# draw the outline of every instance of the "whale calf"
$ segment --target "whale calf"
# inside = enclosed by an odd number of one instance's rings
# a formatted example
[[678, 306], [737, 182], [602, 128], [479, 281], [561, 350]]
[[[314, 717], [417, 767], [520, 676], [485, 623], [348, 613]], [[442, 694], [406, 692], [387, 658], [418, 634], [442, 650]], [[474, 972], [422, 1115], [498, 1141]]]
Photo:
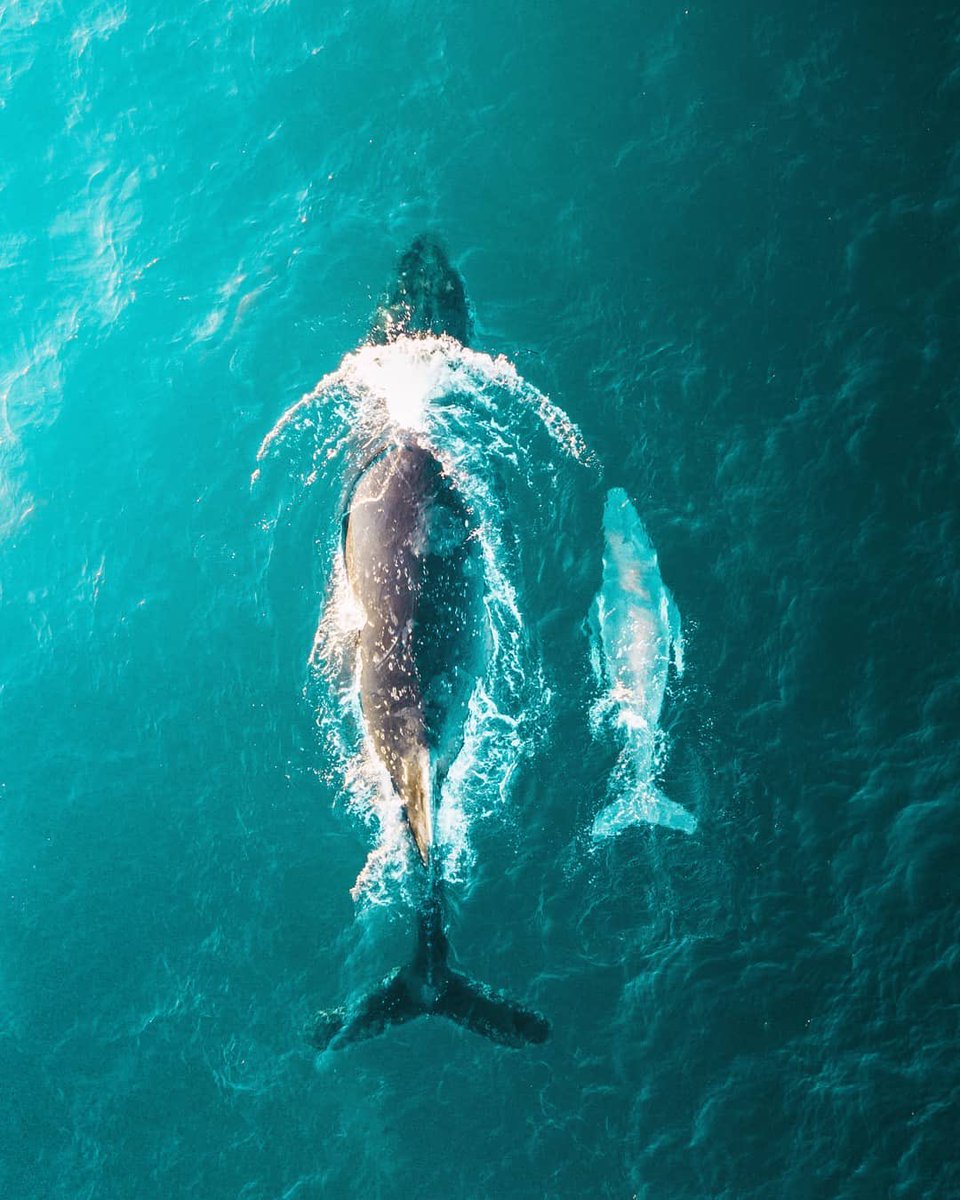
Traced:
[[696, 818], [680, 805], [666, 797], [655, 782], [658, 728], [671, 662], [682, 669], [680, 614], [671, 594], [662, 579], [655, 550], [632, 503], [623, 489], [615, 488], [607, 494], [603, 516], [604, 549], [602, 583], [589, 617], [595, 640], [595, 662], [624, 737], [624, 746], [615, 776], [617, 797], [596, 816], [591, 830], [595, 838], [611, 837], [632, 824], [646, 822], [693, 833], [697, 826]]
[[[410, 432], [390, 434], [368, 459], [348, 497], [342, 547], [347, 579], [362, 616], [354, 652], [364, 736], [400, 803], [422, 877], [415, 952], [408, 964], [393, 972], [376, 989], [343, 1007], [318, 1014], [307, 1036], [316, 1049], [337, 1049], [423, 1015], [442, 1015], [501, 1043], [514, 1046], [545, 1041], [549, 1027], [544, 1018], [452, 968], [445, 926], [442, 877], [434, 846], [436, 806], [445, 775], [462, 745], [469, 700], [482, 671], [486, 642], [482, 602], [484, 582], [474, 519], [465, 500], [431, 448]], [[464, 344], [471, 329], [463, 284], [438, 241], [421, 236], [402, 257], [396, 280], [377, 316], [369, 339], [378, 344], [405, 338], [446, 336]]]

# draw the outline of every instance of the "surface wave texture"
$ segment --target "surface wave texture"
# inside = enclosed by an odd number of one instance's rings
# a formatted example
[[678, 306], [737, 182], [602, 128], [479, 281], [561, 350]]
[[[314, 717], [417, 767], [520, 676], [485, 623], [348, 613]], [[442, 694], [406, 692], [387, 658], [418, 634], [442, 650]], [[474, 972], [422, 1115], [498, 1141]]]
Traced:
[[[960, 25], [954, 5], [695, 3], [270, 3], [21, 2], [0, 7], [0, 1193], [11, 1200], [91, 1200], [453, 1197], [838, 1200], [958, 1197], [958, 796]], [[478, 355], [504, 355], [530, 387], [489, 401], [490, 456], [516, 466], [497, 493], [489, 561], [518, 589], [500, 616], [523, 633], [499, 724], [512, 747], [462, 773], [468, 836], [450, 856], [451, 943], [463, 968], [535, 1003], [552, 1021], [549, 1042], [517, 1052], [445, 1022], [424, 1019], [337, 1054], [314, 1055], [301, 1036], [311, 1013], [371, 985], [408, 954], [412, 923], [402, 879], [354, 887], [377, 836], [354, 796], [307, 665], [327, 582], [345, 461], [334, 453], [345, 406], [334, 396], [250, 487], [259, 443], [281, 414], [362, 342], [400, 252], [424, 229], [441, 235], [467, 281]], [[698, 820], [694, 834], [641, 823], [597, 844], [589, 836], [623, 744], [589, 720], [598, 698], [586, 618], [602, 577], [604, 495], [619, 486], [635, 505], [683, 619], [683, 676], [671, 675], [662, 712], [658, 786]], [[578, 463], [520, 409], [541, 394], [571, 417], [594, 457]]]

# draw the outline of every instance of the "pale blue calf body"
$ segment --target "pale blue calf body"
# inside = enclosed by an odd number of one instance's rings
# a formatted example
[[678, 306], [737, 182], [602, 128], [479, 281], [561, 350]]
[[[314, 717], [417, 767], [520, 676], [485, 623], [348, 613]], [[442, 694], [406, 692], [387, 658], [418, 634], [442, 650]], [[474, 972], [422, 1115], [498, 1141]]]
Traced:
[[615, 707], [616, 722], [624, 730], [625, 744], [610, 788], [616, 797], [596, 816], [592, 831], [595, 838], [611, 836], [639, 821], [694, 832], [697, 818], [666, 797], [654, 783], [660, 719], [671, 661], [682, 670], [679, 611], [660, 574], [657, 554], [633, 505], [622, 488], [609, 491], [604, 508], [603, 582], [594, 602], [592, 621], [597, 642], [594, 657], [607, 689], [607, 703]]

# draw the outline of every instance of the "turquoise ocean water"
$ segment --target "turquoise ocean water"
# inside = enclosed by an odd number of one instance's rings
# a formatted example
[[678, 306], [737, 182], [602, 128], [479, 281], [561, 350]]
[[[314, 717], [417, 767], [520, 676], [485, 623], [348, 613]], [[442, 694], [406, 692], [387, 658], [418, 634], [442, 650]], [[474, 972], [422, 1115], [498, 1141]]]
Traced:
[[[0, 1195], [11, 1200], [537, 1197], [946, 1200], [960, 1195], [958, 828], [960, 20], [950, 4], [555, 3], [61, 3], [0, 2]], [[327, 694], [308, 665], [335, 543], [350, 410], [331, 402], [268, 455], [253, 485], [259, 444], [283, 413], [362, 342], [402, 249], [425, 228], [442, 236], [463, 275], [476, 319], [476, 351], [506, 357], [531, 388], [472, 381], [460, 431], [488, 510], [504, 627], [519, 637], [504, 667], [508, 697], [473, 766], [451, 866], [451, 942], [463, 968], [537, 1005], [553, 1024], [547, 1044], [512, 1052], [436, 1019], [318, 1058], [301, 1037], [310, 1013], [370, 984], [408, 953], [412, 911], [399, 868], [354, 886], [377, 836], [359, 808]], [[594, 848], [588, 837], [619, 748], [595, 728], [587, 614], [600, 582], [603, 497], [614, 486], [633, 497], [685, 621], [685, 674], [668, 685], [662, 788], [699, 818], [694, 835], [644, 825]], [[535, 415], [541, 393], [576, 422], [593, 457], [579, 463]]]

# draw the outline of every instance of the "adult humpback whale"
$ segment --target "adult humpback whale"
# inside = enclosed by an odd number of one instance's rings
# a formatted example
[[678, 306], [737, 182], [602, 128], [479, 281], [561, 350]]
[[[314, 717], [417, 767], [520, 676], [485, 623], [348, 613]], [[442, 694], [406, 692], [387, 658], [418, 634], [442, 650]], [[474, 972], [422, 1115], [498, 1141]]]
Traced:
[[[485, 639], [481, 600], [483, 578], [471, 512], [432, 450], [410, 435], [378, 448], [353, 487], [345, 514], [343, 548], [347, 577], [363, 618], [356, 645], [358, 681], [365, 736], [399, 797], [424, 878], [416, 950], [410, 963], [392, 973], [378, 988], [345, 1008], [319, 1014], [309, 1036], [317, 1049], [338, 1048], [424, 1014], [445, 1016], [499, 1042], [515, 1046], [545, 1041], [549, 1026], [541, 1015], [512, 1003], [496, 991], [450, 967], [440, 871], [434, 851], [434, 806], [446, 772], [462, 744], [467, 705], [483, 659]], [[464, 344], [471, 331], [463, 284], [438, 242], [422, 236], [401, 258], [397, 279], [374, 324], [370, 340], [380, 344], [421, 336], [448, 336]]]

